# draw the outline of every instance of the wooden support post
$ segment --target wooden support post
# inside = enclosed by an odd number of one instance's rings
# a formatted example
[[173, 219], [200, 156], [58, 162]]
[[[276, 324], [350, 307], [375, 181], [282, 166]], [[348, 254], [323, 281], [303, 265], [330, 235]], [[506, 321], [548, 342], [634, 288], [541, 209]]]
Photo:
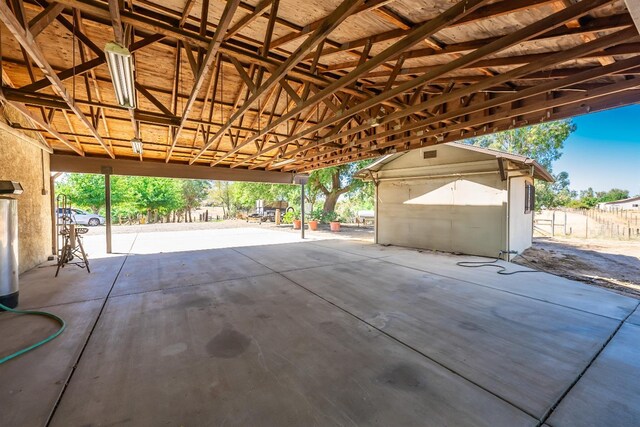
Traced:
[[52, 255], [57, 256], [58, 247], [57, 242], [57, 228], [58, 216], [56, 204], [55, 185], [55, 181], [58, 176], [62, 174], [57, 173], [50, 176], [50, 201], [51, 213], [52, 235]]

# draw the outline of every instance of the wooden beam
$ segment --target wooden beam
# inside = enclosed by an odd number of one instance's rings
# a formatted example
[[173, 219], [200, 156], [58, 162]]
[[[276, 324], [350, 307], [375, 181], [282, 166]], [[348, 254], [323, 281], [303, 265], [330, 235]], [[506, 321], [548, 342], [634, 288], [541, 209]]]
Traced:
[[185, 23], [186, 21], [189, 17], [190, 12], [193, 7], [195, 3], [195, 0], [187, 0], [184, 8], [179, 22], [178, 27], [182, 27]]
[[135, 160], [115, 159], [88, 157], [80, 159], [76, 156], [53, 154], [50, 159], [50, 171], [59, 172], [92, 173], [100, 173], [102, 167], [107, 166], [112, 168], [114, 174], [134, 176], [146, 176], [191, 179], [262, 182], [288, 184], [292, 182], [292, 174], [280, 172], [262, 171], [253, 171], [241, 169], [232, 170], [227, 168], [211, 168], [207, 166], [189, 166], [182, 164], [178, 164], [153, 161], [148, 161], [141, 163]]
[[164, 161], [168, 162], [182, 130], [192, 110], [194, 104], [207, 75], [210, 71], [218, 54], [219, 47], [220, 47], [232, 18], [239, 4], [240, 0], [228, 0], [219, 22], [214, 36], [209, 44], [202, 66], [200, 68], [190, 95], [187, 101], [182, 115], [182, 119], [173, 136], [173, 140], [170, 148]]
[[191, 47], [189, 43], [185, 41], [181, 42], [184, 48], [184, 51], [186, 55], [194, 78], [197, 78], [198, 74], [199, 67], [195, 58]]
[[6, 3], [0, 1], [0, 19], [5, 25], [25, 50], [47, 78], [51, 81], [56, 91], [65, 101], [83, 124], [103, 147], [110, 157], [115, 158], [113, 152], [102, 139], [87, 117], [83, 113], [69, 94], [61, 81], [57, 76], [51, 67], [31, 34], [21, 26], [14, 15], [9, 9]]
[[234, 114], [228, 121], [207, 143], [195, 156], [189, 163], [192, 164], [212, 145], [225, 133], [232, 123], [244, 115], [247, 110], [290, 71], [291, 71], [306, 54], [312, 50], [323, 40], [359, 6], [363, 3], [364, 0], [345, 0], [331, 13], [327, 16], [309, 38], [304, 42], [273, 72], [268, 80], [260, 87], [256, 93], [247, 100]]
[[146, 98], [158, 108], [162, 112], [166, 115], [171, 116], [173, 115], [172, 111], [168, 109], [165, 105], [152, 94], [142, 85], [136, 81], [135, 84], [136, 89]]
[[[582, 36], [605, 31], [609, 31], [627, 27], [633, 25], [633, 21], [627, 13], [610, 16], [595, 18], [578, 27], [565, 27], [553, 29], [529, 40], [530, 42], [550, 40], [578, 35]], [[499, 39], [499, 37], [491, 37], [487, 38], [469, 41], [447, 45], [440, 49], [430, 48], [426, 48], [416, 49], [405, 52], [406, 59], [433, 57], [439, 55], [450, 55], [456, 53], [463, 53], [476, 49]], [[351, 68], [357, 66], [357, 61], [349, 61], [347, 62], [335, 63], [326, 67], [323, 71], [333, 71]], [[364, 38], [353, 42], [354, 45], [363, 45], [368, 42], [373, 38]], [[371, 77], [389, 74], [390, 70], [367, 74], [367, 77]], [[419, 69], [417, 67], [418, 72], [424, 72]], [[465, 68], [476, 68], [471, 66]]]
[[224, 38], [225, 40], [232, 37], [261, 16], [271, 4], [273, 0], [262, 0], [255, 8], [253, 12], [250, 13], [241, 19], [231, 28], [227, 32]]
[[108, 0], [109, 10], [116, 43], [122, 46], [124, 45], [124, 35], [120, 13], [120, 0]]
[[255, 94], [257, 90], [256, 86], [250, 77], [247, 73], [242, 65], [235, 57], [231, 57], [229, 58], [236, 69], [239, 75], [251, 93]]
[[[302, 111], [322, 101], [338, 90], [353, 83], [362, 75], [372, 70], [381, 64], [399, 55], [404, 51], [418, 43], [428, 36], [444, 28], [451, 23], [465, 16], [485, 4], [488, 0], [470, 0], [456, 4], [435, 18], [411, 31], [406, 37], [393, 44], [370, 60], [365, 61], [349, 73], [326, 87], [263, 130], [256, 133], [242, 144], [231, 151], [236, 152], [248, 144]], [[336, 113], [334, 117], [338, 116], [342, 113]], [[285, 145], [282, 141], [279, 145]]]
[[[72, 67], [57, 73], [56, 76], [59, 80], [63, 81], [72, 78], [74, 75], [74, 71], [76, 76], [92, 70], [106, 63], [106, 58], [103, 52], [98, 57]], [[129, 48], [130, 52], [132, 53], [157, 41], [163, 38], [164, 36], [157, 34], [145, 38], [131, 44]], [[28, 91], [37, 91], [48, 87], [52, 85], [52, 82], [46, 77], [31, 84], [25, 85], [21, 89]]]
[[[123, 23], [132, 25], [147, 32], [154, 34], [167, 36], [175, 39], [188, 41], [193, 46], [207, 47], [210, 39], [159, 20], [128, 11], [121, 11], [121, 18]], [[233, 56], [242, 61], [262, 66], [272, 73], [283, 63], [271, 57], [265, 57], [233, 44], [223, 42], [218, 51], [228, 56]], [[110, 19], [108, 6], [102, 2], [94, 0], [58, 0], [62, 4], [79, 9], [87, 14], [97, 18]], [[287, 73], [290, 78], [302, 80], [323, 87], [329, 84], [332, 80], [331, 78], [311, 73], [302, 67], [295, 67]], [[362, 99], [367, 99], [370, 95], [366, 92], [358, 89], [346, 88], [342, 90]], [[398, 107], [393, 101], [385, 101], [390, 107]], [[282, 23], [282, 19], [276, 18], [275, 22]], [[294, 25], [289, 23], [284, 25]]]
[[[456, 26], [484, 19], [503, 15], [525, 10], [550, 3], [557, 0], [506, 0], [484, 6], [475, 12], [458, 21], [451, 23], [450, 27], [452, 28]], [[403, 37], [415, 27], [406, 30], [402, 29], [395, 29], [379, 34], [344, 43], [337, 47], [329, 47], [322, 52], [322, 56], [333, 54], [350, 50], [358, 47], [362, 47], [368, 41], [374, 44], [396, 39]], [[414, 24], [421, 25], [424, 23]]]
[[84, 152], [81, 147], [77, 147], [57, 131], [41, 117], [32, 113], [24, 106], [19, 103], [8, 100], [5, 96], [4, 91], [0, 93], [0, 97], [4, 102], [12, 107], [22, 114], [22, 115], [36, 124], [48, 132], [57, 139], [80, 156], [84, 156]]
[[[508, 81], [520, 75], [527, 75], [530, 71], [564, 62], [571, 58], [580, 57], [586, 52], [600, 51], [603, 47], [617, 43], [621, 40], [639, 39], [635, 29], [630, 28], [573, 48], [566, 51], [553, 54], [505, 73], [447, 94], [440, 95], [422, 103], [395, 112], [382, 119], [380, 124], [386, 124], [407, 116], [416, 111], [421, 111], [434, 106], [440, 103], [458, 99], [473, 93], [477, 93], [487, 88], [504, 81]], [[579, 83], [625, 70], [637, 67], [638, 56], [627, 60], [616, 66], [612, 65], [598, 67], [575, 73], [561, 80], [554, 80], [547, 83], [533, 86], [514, 93], [495, 98], [486, 103], [492, 107], [501, 105], [502, 101], [507, 102], [512, 102], [516, 100]], [[352, 134], [366, 129], [365, 127], [356, 127], [347, 132]], [[468, 107], [463, 114], [469, 114], [473, 111], [473, 107]], [[342, 134], [335, 136], [336, 140], [347, 135]]]
[[[526, 113], [533, 113], [522, 109], [509, 110], [500, 114], [500, 119], [507, 119], [502, 124], [490, 126], [478, 131], [459, 133], [454, 130], [462, 131], [475, 124], [469, 123], [462, 123], [453, 129], [447, 129], [443, 128], [425, 132], [419, 135], [412, 135], [408, 137], [381, 143], [349, 153], [341, 153], [306, 163], [303, 168], [297, 169], [295, 165], [289, 165], [285, 168], [292, 170], [307, 170], [315, 168], [318, 162], [323, 163], [351, 156], [360, 156], [369, 153], [377, 153], [381, 150], [392, 148], [394, 152], [404, 151], [418, 147], [407, 145], [413, 141], [419, 142], [419, 146], [428, 146], [496, 132], [516, 127], [521, 127], [544, 121], [550, 121], [623, 105], [630, 102], [638, 102], [640, 93], [637, 89], [640, 85], [640, 79], [633, 79], [637, 81], [624, 81], [603, 86], [596, 90], [583, 93], [575, 93], [553, 100], [553, 105], [569, 107], [557, 114], [545, 114], [546, 107], [545, 102], [538, 104], [538, 110], [543, 113], [535, 120], [525, 120], [515, 122], [511, 119]], [[485, 117], [475, 121], [481, 124], [483, 119], [492, 124], [498, 117], [492, 119]], [[311, 157], [297, 160], [309, 160], [315, 157], [324, 157], [327, 153], [322, 153]], [[442, 138], [435, 138], [443, 134], [449, 135]], [[432, 141], [429, 143], [422, 142], [428, 138]], [[355, 161], [355, 158], [348, 161]]]
[[[292, 41], [305, 36], [320, 27], [324, 21], [324, 17], [323, 19], [319, 19], [307, 25], [295, 32], [282, 37], [279, 39], [273, 41], [272, 48], [275, 48]], [[370, 0], [353, 10], [351, 14], [356, 15], [354, 14], [360, 13], [379, 7], [391, 2], [392, 0]]]
[[[496, 53], [562, 25], [566, 22], [587, 14], [592, 10], [603, 5], [611, 2], [611, 0], [584, 0], [579, 3], [562, 10], [519, 30], [506, 35], [465, 55], [450, 62], [434, 67], [429, 71], [417, 77], [403, 83], [389, 90], [371, 98], [320, 123], [305, 129], [297, 134], [280, 142], [279, 146], [283, 146], [300, 137], [328, 126], [346, 117], [351, 116], [368, 109], [383, 101], [408, 91], [460, 67], [477, 62], [485, 57]], [[278, 148], [277, 145], [264, 149], [269, 151]], [[497, 75], [495, 78], [502, 78], [509, 73]], [[489, 77], [483, 81], [492, 81], [493, 77]], [[284, 120], [286, 116], [282, 116], [280, 120]]]
[[56, 2], [52, 2], [41, 12], [32, 19], [29, 23], [29, 30], [32, 34], [34, 38], [39, 34], [50, 24], [51, 24], [64, 9], [64, 5]]
[[8, 133], [14, 137], [37, 147], [38, 148], [51, 154], [53, 153], [53, 149], [48, 145], [34, 138], [29, 137], [29, 136], [5, 123], [0, 121], [0, 130]]
[[[55, 109], [71, 111], [69, 107], [60, 96], [31, 92], [26, 92], [20, 89], [14, 89], [4, 88], [4, 92], [7, 99], [13, 101], [35, 106], [42, 106]], [[152, 124], [164, 126], [176, 126], [181, 122], [181, 117], [174, 115], [167, 115], [149, 111], [142, 111], [138, 109], [135, 110], [137, 120]], [[105, 109], [118, 111], [126, 113], [127, 109], [115, 104], [108, 104], [104, 102], [91, 102], [87, 100], [76, 98], [76, 104], [98, 107]], [[219, 127], [223, 125], [225, 121], [204, 120], [192, 117], [187, 122], [209, 126]], [[253, 132], [252, 127], [233, 125], [230, 129], [245, 132]], [[130, 120], [117, 116], [110, 115], [107, 119], [114, 120]], [[273, 132], [280, 137], [285, 137], [289, 135], [281, 132]], [[185, 130], [195, 131], [195, 128], [185, 126]], [[311, 138], [303, 138], [302, 140], [309, 141]]]

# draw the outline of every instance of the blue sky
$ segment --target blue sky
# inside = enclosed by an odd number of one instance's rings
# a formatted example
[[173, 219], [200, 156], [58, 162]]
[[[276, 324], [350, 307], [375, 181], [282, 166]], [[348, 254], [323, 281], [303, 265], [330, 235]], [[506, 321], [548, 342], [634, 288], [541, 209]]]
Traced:
[[574, 121], [578, 128], [565, 142], [563, 156], [553, 164], [553, 172], [568, 171], [571, 184], [570, 189], [579, 191], [591, 187], [597, 191], [620, 188], [629, 190], [632, 196], [640, 193], [640, 104], [576, 117]]

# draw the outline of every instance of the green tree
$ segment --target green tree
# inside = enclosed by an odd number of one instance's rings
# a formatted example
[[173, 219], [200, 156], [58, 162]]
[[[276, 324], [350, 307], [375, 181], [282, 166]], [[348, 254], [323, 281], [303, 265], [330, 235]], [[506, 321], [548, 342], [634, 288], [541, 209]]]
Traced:
[[610, 202], [624, 199], [629, 198], [629, 191], [616, 188], [610, 190], [605, 192], [598, 192], [596, 195], [598, 202]]
[[188, 222], [192, 222], [191, 211], [199, 206], [206, 197], [211, 186], [209, 181], [203, 180], [196, 180], [186, 179], [181, 181], [182, 199], [185, 210], [185, 222], [188, 216]]
[[208, 198], [214, 205], [223, 207], [223, 217], [228, 218], [232, 216], [235, 210], [235, 206], [234, 204], [236, 199], [235, 190], [233, 184], [227, 181], [214, 181], [208, 194]]
[[[70, 173], [59, 180], [56, 184], [56, 193], [66, 195], [74, 206], [89, 209], [97, 215], [105, 206], [105, 179], [104, 175], [94, 174], [86, 174]], [[129, 194], [127, 182], [128, 177], [116, 176], [111, 176], [112, 205], [116, 205], [128, 197]]]
[[[551, 173], [553, 162], [561, 157], [565, 140], [576, 130], [576, 125], [570, 120], [560, 120], [514, 129], [470, 139], [463, 141], [465, 143], [522, 155], [533, 158]], [[536, 180], [536, 205], [550, 207], [565, 206], [570, 203], [574, 195], [569, 188], [568, 172], [561, 172], [555, 176], [555, 183]]]
[[355, 194], [367, 186], [360, 179], [354, 179], [353, 175], [359, 170], [365, 167], [372, 161], [366, 160], [321, 169], [311, 172], [308, 185], [312, 191], [319, 191], [324, 197], [324, 203], [323, 210], [327, 213], [334, 212], [338, 201], [341, 196], [345, 194]]
[[555, 181], [551, 183], [544, 181], [537, 180], [535, 183], [536, 197], [536, 206], [551, 208], [562, 206], [567, 206], [575, 195], [569, 188], [570, 183], [567, 172], [561, 172], [554, 176]]
[[166, 215], [175, 210], [181, 209], [185, 206], [182, 197], [182, 189], [179, 181], [174, 179], [166, 178], [138, 177], [130, 177], [133, 194], [133, 198], [137, 207], [142, 211], [146, 209], [148, 222], [154, 222], [158, 221], [159, 215]]
[[576, 130], [576, 125], [570, 120], [559, 120], [505, 131], [466, 140], [464, 142], [479, 146], [527, 156], [534, 159], [548, 170], [552, 171], [552, 163], [561, 157], [564, 143], [571, 133]]

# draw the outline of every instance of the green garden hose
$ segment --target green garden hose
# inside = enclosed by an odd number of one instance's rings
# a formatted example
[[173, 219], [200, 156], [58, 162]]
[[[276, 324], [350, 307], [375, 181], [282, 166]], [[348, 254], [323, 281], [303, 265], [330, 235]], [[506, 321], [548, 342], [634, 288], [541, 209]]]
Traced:
[[0, 365], [14, 358], [15, 358], [51, 341], [61, 334], [66, 329], [66, 324], [63, 319], [51, 313], [41, 311], [23, 310], [12, 309], [0, 303], [0, 309], [17, 314], [27, 314], [44, 316], [55, 320], [60, 324], [60, 328], [55, 333], [36, 343], [7, 356], [0, 358]]

